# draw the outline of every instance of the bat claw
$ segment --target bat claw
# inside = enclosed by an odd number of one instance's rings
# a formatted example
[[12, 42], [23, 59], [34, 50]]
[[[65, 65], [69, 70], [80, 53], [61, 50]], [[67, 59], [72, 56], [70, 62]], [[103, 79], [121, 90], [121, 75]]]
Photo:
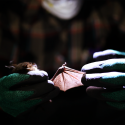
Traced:
[[67, 65], [66, 61], [62, 66], [66, 66]]

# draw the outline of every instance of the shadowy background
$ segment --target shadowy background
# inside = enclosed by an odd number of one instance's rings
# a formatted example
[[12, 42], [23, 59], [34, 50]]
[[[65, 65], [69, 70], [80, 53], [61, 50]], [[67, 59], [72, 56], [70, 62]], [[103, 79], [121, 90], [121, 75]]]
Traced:
[[29, 61], [34, 62], [38, 65], [39, 68], [44, 70], [48, 72], [50, 77], [51, 78], [56, 71], [58, 67], [59, 67], [65, 62], [67, 62], [67, 66], [80, 70], [83, 65], [87, 63], [92, 61], [92, 54], [96, 51], [107, 49], [115, 49], [119, 50], [124, 51], [125, 31], [125, 4], [124, 0], [84, 0], [84, 2], [81, 10], [77, 16], [70, 20], [61, 20], [50, 14], [42, 8], [40, 0], [1, 0], [0, 3], [0, 77], [7, 74], [8, 69], [5, 69], [5, 65], [9, 65], [10, 60], [14, 62], [12, 63], [17, 63], [25, 61]]
[[92, 56], [94, 52], [99, 51], [106, 49], [115, 49], [121, 51], [125, 51], [124, 45], [125, 39], [125, 0], [84, 0], [82, 8], [77, 16], [70, 20], [61, 20], [50, 14], [41, 7], [40, 0], [0, 0], [0, 77], [8, 74], [10, 72], [5, 67], [5, 65], [9, 65], [10, 60], [14, 63], [19, 63], [25, 61], [35, 62], [38, 66], [39, 69], [42, 69], [48, 72], [50, 78], [52, 77], [58, 68], [65, 62], [67, 62], [67, 66], [81, 71], [81, 67], [85, 64], [93, 61]]

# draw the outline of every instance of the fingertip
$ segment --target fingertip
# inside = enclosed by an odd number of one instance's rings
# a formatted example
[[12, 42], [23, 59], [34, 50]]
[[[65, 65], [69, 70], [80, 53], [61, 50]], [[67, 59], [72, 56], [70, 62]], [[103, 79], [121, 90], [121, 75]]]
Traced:
[[95, 59], [99, 56], [101, 52], [95, 52], [93, 55], [94, 60]]
[[54, 85], [54, 83], [50, 80], [48, 80], [48, 83]]
[[103, 61], [96, 61], [98, 62], [94, 62], [84, 65], [81, 69], [82, 72], [93, 73], [98, 73], [103, 71], [103, 69], [101, 65], [105, 62]]
[[42, 70], [43, 71], [38, 71], [40, 70], [36, 71], [30, 71], [26, 74], [32, 75], [41, 76], [42, 77], [46, 77], [47, 76], [48, 78], [48, 73], [47, 72]]
[[98, 89], [98, 87], [94, 86], [90, 86], [86, 88], [86, 92], [89, 94], [93, 92], [93, 91]]
[[107, 49], [107, 50], [96, 52], [93, 54], [93, 58], [96, 59], [100, 58], [101, 57], [106, 58], [104, 57], [108, 55], [112, 55], [112, 56], [118, 53], [116, 52], [118, 51], [111, 49]]
[[94, 97], [95, 93], [99, 90], [100, 90], [101, 87], [91, 86], [90, 86], [86, 88], [86, 93], [91, 96]]
[[42, 70], [43, 74], [46, 76], [48, 76], [48, 73], [46, 71]]
[[91, 63], [84, 65], [81, 69], [82, 72], [85, 72], [91, 68]]
[[85, 72], [84, 65], [81, 69], [82, 72]]

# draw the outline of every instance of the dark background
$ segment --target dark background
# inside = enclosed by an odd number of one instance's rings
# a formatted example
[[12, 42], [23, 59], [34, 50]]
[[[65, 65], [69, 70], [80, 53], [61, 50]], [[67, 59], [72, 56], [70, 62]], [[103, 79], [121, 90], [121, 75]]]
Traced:
[[[84, 0], [84, 3], [80, 11], [77, 16], [72, 19], [68, 20], [61, 20], [50, 14], [41, 7], [39, 0], [0, 0], [0, 77], [5, 76], [3, 75], [8, 75], [9, 71], [4, 65], [9, 65], [10, 60], [14, 63], [19, 63], [25, 61], [35, 62], [39, 68], [48, 72], [50, 78], [52, 77], [58, 68], [65, 62], [67, 62], [67, 66], [81, 71], [81, 67], [85, 64], [93, 61], [92, 56], [94, 52], [103, 50], [108, 49], [113, 49], [121, 51], [125, 51], [124, 45], [125, 39], [125, 0]], [[2, 117], [7, 119], [12, 117], [2, 112]], [[96, 106], [95, 102], [92, 107]]]
[[114, 49], [124, 51], [125, 31], [125, 4], [124, 0], [84, 0], [84, 3], [80, 11], [77, 16], [70, 20], [61, 20], [57, 18], [50, 14], [41, 7], [40, 1], [36, 0], [1, 0], [0, 3], [0, 76], [6, 75], [8, 70], [5, 67], [5, 65], [9, 65], [10, 60], [14, 62], [12, 63], [17, 63], [25, 61], [30, 61], [36, 63], [40, 69], [46, 70], [49, 74], [50, 78], [51, 78], [57, 69], [59, 67], [65, 62], [67, 62], [67, 66], [80, 70], [83, 65], [87, 63], [92, 61], [92, 55], [94, 52], [106, 49]]

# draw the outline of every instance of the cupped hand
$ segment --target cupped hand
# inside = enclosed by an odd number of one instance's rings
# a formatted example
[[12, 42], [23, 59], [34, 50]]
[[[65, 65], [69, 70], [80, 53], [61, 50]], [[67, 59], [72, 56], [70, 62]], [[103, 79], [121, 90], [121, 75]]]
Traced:
[[[104, 101], [109, 105], [115, 108], [123, 110], [124, 109], [125, 109], [125, 70], [125, 52], [121, 52], [114, 50], [104, 50], [106, 51], [98, 52], [94, 53], [93, 58], [97, 60], [102, 60], [100, 61], [94, 62], [87, 64], [82, 67], [81, 71], [86, 72], [86, 78], [83, 77], [82, 79], [82, 83], [86, 86], [88, 86], [86, 90], [87, 93], [91, 96], [97, 99]], [[113, 59], [109, 59], [109, 57], [111, 58]]]

